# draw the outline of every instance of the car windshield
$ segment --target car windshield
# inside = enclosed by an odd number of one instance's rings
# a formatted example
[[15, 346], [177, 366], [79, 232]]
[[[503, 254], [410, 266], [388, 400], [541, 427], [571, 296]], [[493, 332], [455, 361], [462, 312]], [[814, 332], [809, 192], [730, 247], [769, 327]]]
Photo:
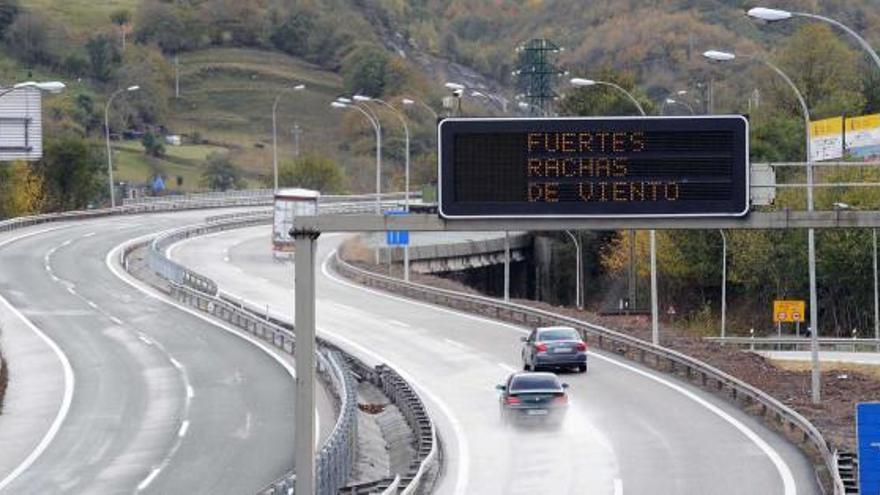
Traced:
[[571, 329], [551, 329], [547, 330], [539, 331], [538, 338], [539, 341], [547, 341], [570, 340], [580, 340], [579, 336], [575, 330]]
[[555, 376], [551, 375], [538, 375], [530, 374], [513, 377], [510, 387], [510, 391], [514, 393], [518, 392], [534, 390], [561, 390], [561, 386]]

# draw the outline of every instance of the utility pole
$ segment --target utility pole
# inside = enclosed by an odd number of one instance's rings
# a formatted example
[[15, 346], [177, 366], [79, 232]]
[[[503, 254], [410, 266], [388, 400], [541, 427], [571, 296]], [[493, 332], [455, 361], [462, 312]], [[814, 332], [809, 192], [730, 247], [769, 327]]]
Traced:
[[550, 112], [551, 102], [557, 99], [558, 95], [553, 89], [558, 77], [568, 74], [567, 72], [557, 67], [550, 58], [564, 49], [545, 39], [534, 39], [516, 48], [519, 55], [518, 69], [514, 71], [513, 75], [517, 76], [517, 86], [532, 109], [539, 110], [541, 116], [546, 115]]
[[179, 55], [175, 52], [174, 61], [175, 83], [175, 98], [180, 98], [179, 85]]
[[291, 131], [293, 136], [294, 148], [294, 157], [300, 157], [300, 138], [302, 133], [302, 129], [295, 121], [293, 127]]

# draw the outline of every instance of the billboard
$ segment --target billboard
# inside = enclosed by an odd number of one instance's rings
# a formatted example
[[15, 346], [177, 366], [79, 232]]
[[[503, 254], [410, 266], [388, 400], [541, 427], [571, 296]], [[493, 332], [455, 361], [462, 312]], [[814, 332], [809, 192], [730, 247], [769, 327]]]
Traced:
[[812, 161], [821, 161], [839, 159], [843, 157], [844, 147], [844, 121], [843, 117], [834, 117], [815, 121], [810, 121], [810, 128], [811, 157]]
[[866, 160], [876, 160], [880, 159], [880, 114], [872, 114], [863, 116], [851, 118], [847, 118], [845, 124], [845, 134], [846, 150], [849, 155]]
[[743, 216], [749, 209], [748, 122], [743, 116], [702, 116], [692, 117], [536, 118], [446, 118], [439, 124], [439, 208], [445, 218], [612, 217]]
[[23, 88], [10, 90], [0, 90], [0, 161], [26, 160], [31, 161], [41, 159], [42, 153], [41, 90], [34, 88]]

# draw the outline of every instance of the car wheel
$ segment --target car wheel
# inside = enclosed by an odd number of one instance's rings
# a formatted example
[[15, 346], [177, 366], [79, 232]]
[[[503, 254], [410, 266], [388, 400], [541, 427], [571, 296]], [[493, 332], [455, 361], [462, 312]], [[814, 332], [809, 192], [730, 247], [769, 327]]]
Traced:
[[582, 373], [585, 373], [587, 370], [587, 366], [586, 364], [582, 364], [578, 366], [578, 371]]

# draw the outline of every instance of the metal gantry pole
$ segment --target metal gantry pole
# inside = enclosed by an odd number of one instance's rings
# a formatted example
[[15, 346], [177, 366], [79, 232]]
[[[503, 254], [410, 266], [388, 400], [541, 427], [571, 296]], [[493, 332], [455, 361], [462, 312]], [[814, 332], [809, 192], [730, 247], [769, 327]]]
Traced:
[[509, 303], [510, 297], [510, 252], [509, 231], [505, 231], [504, 244], [505, 253], [504, 262], [504, 301]]
[[721, 301], [721, 328], [720, 333], [722, 338], [726, 338], [726, 282], [727, 260], [727, 240], [723, 229], [719, 229], [722, 239], [723, 248], [722, 263], [722, 278]]
[[650, 232], [650, 247], [651, 279], [651, 303], [652, 325], [652, 343], [659, 346], [659, 328], [658, 305], [657, 282], [656, 253], [656, 231], [652, 229]]
[[874, 337], [878, 342], [877, 347], [877, 351], [880, 352], [880, 287], [878, 287], [878, 271], [877, 248], [877, 228], [872, 228], [873, 254], [872, 258], [873, 262], [873, 271], [874, 293]]
[[570, 230], [565, 230], [566, 234], [571, 238], [575, 246], [576, 252], [576, 305], [578, 309], [583, 309], [582, 292], [581, 287], [582, 283], [581, 279], [582, 275], [581, 262], [581, 250], [580, 243], [575, 235]]
[[316, 494], [316, 463], [315, 456], [316, 434], [315, 429], [316, 421], [315, 398], [316, 368], [315, 271], [315, 258], [318, 232], [294, 232], [295, 248], [295, 346], [294, 353], [296, 377], [294, 446], [295, 454], [294, 458], [296, 475], [295, 493], [306, 494]]

